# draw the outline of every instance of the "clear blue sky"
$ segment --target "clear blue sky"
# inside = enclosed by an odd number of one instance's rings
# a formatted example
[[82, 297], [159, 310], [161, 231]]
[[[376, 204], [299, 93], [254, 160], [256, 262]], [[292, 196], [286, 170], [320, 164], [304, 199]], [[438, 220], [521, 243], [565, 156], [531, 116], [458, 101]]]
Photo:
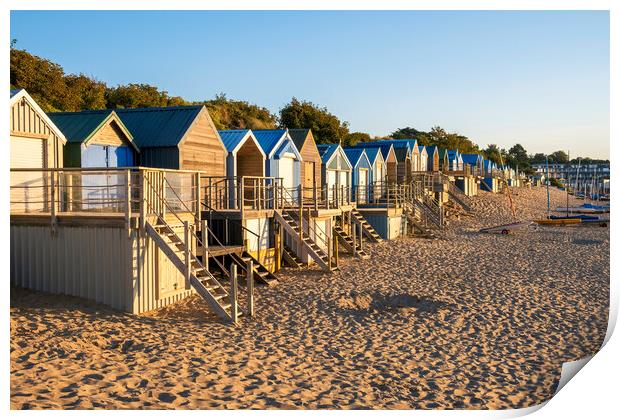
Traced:
[[435, 124], [466, 135], [483, 147], [492, 142], [506, 148], [519, 141], [530, 153], [569, 150], [572, 156], [609, 157], [609, 14], [605, 12], [422, 12], [194, 12], [111, 12], [21, 11], [11, 13], [11, 37], [18, 40], [17, 46], [61, 64], [68, 73], [84, 73], [112, 85], [138, 82], [151, 84], [189, 100], [209, 99], [223, 91], [230, 97], [256, 103], [276, 112], [294, 96], [317, 103], [350, 123], [351, 130], [383, 136], [404, 125], [426, 131]]

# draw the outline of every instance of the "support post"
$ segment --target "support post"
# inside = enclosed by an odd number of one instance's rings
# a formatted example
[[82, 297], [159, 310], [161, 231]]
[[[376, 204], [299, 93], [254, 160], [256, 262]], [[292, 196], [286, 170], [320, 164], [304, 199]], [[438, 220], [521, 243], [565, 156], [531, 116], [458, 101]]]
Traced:
[[209, 262], [208, 239], [208, 233], [206, 220], [200, 220], [201, 228], [201, 234], [202, 252], [203, 260], [202, 262], [205, 269], [209, 270]]
[[196, 210], [195, 208], [196, 215], [196, 219], [198, 222], [201, 218], [201, 209], [202, 205], [201, 200], [201, 186], [200, 173], [197, 172], [195, 175], [196, 201]]
[[238, 291], [237, 278], [237, 268], [236, 264], [232, 263], [229, 270], [231, 289], [230, 297], [231, 309], [231, 316], [233, 323], [237, 324], [238, 320], [238, 310], [237, 301], [238, 303], [237, 295]]
[[253, 318], [254, 314], [254, 285], [253, 266], [253, 262], [251, 259], [247, 261], [246, 273], [247, 305], [247, 315]]
[[[334, 251], [333, 252], [335, 260], [336, 266], [337, 268], [339, 265], [339, 244], [337, 238], [334, 240], [333, 241], [333, 247]], [[332, 237], [336, 238], [334, 233], [336, 228], [332, 229]]]
[[353, 251], [353, 256], [357, 256], [356, 236], [357, 231], [357, 227], [353, 222], [352, 225], [352, 233]]
[[279, 224], [276, 225], [274, 229], [274, 251], [275, 257], [274, 268], [274, 272], [278, 272], [280, 268], [281, 259], [281, 255], [280, 234], [280, 228]]
[[52, 171], [50, 174], [50, 189], [51, 197], [50, 204], [51, 226], [52, 234], [56, 234], [56, 225], [57, 221], [56, 208], [56, 184], [55, 180], [56, 176], [56, 171]]
[[332, 258], [333, 236], [329, 236], [327, 239], [328, 243], [327, 242], [328, 260], [328, 267], [331, 272], [332, 268]]
[[145, 179], [145, 171], [140, 170], [139, 175], [139, 188], [140, 206], [139, 211], [140, 209], [140, 228], [143, 234], [145, 229], [146, 221], [146, 206], [144, 190], [145, 186], [144, 177]]
[[188, 220], [183, 222], [184, 228], [184, 241], [185, 251], [184, 249], [185, 259], [185, 288], [188, 289], [190, 288], [190, 278], [191, 274], [190, 255], [190, 247], [189, 240], [190, 236], [189, 231], [189, 224]]
[[126, 170], [126, 181], [125, 185], [126, 189], [125, 196], [125, 219], [128, 235], [130, 235], [131, 229], [130, 221], [131, 215], [131, 178], [130, 180], [131, 174], [130, 170]]

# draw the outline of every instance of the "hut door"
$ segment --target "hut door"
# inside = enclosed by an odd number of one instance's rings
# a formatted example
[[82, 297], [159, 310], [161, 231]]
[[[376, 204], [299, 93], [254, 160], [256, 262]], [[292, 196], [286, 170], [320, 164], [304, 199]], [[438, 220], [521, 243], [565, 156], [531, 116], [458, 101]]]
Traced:
[[328, 199], [332, 200], [334, 196], [334, 189], [336, 186], [336, 178], [337, 172], [332, 170], [328, 170], [330, 171], [327, 171], [327, 177]]
[[[41, 211], [46, 208], [47, 194], [47, 174], [40, 171], [34, 171], [32, 172], [13, 172], [10, 174], [11, 178], [11, 185], [18, 187], [11, 190], [11, 211]], [[46, 149], [47, 151], [47, 141], [43, 139], [10, 136], [10, 168], [47, 168]]]
[[309, 199], [313, 199], [313, 191], [315, 175], [315, 162], [304, 162], [304, 198]]
[[357, 187], [358, 201], [361, 203], [367, 203], [367, 193], [368, 179], [369, 173], [367, 169], [360, 168], [358, 175], [358, 189]]

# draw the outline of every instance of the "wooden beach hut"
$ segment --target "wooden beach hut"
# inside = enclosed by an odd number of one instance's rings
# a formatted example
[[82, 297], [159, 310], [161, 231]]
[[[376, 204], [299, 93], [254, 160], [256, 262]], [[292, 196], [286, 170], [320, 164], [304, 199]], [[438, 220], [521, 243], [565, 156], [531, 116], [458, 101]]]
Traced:
[[439, 148], [438, 150], [439, 158], [439, 167], [441, 171], [450, 171], [450, 162], [448, 156], [448, 149], [443, 148]]
[[425, 172], [429, 170], [428, 167], [428, 153], [426, 147], [421, 145], [417, 147], [419, 154], [419, 162], [418, 171], [420, 171]]
[[336, 197], [340, 197], [340, 202], [345, 197], [341, 197], [344, 193], [348, 197], [351, 185], [351, 180], [352, 166], [341, 146], [337, 144], [321, 144], [317, 146], [321, 157], [322, 165], [321, 169], [323, 178], [327, 192], [327, 197], [329, 201], [333, 201]]
[[364, 149], [371, 164], [371, 181], [372, 189], [375, 194], [380, 194], [382, 189], [387, 183], [388, 173], [387, 166], [380, 148], [376, 147], [369, 147]]
[[345, 148], [344, 150], [347, 157], [352, 166], [352, 170], [351, 183], [353, 188], [352, 193], [352, 199], [359, 203], [364, 203], [368, 202], [369, 194], [369, 190], [371, 182], [372, 165], [364, 149], [358, 148]]
[[286, 191], [287, 197], [283, 197], [286, 199], [296, 199], [297, 195], [297, 189], [301, 182], [301, 165], [303, 160], [301, 155], [291, 137], [287, 129], [279, 129], [275, 130], [254, 130], [253, 132], [266, 156], [265, 167], [265, 175], [270, 177], [281, 178], [282, 185]]
[[289, 133], [302, 158], [302, 162], [300, 172], [300, 176], [303, 192], [303, 196], [304, 200], [312, 200], [316, 198], [313, 191], [320, 191], [322, 184], [321, 158], [313, 135], [311, 129], [288, 129]]
[[134, 141], [140, 149], [139, 165], [147, 167], [201, 171], [206, 177], [226, 177], [226, 160], [228, 153], [206, 108], [201, 106], [186, 106], [154, 108], [119, 109], [115, 110], [134, 137]]
[[427, 170], [430, 171], [436, 172], [440, 170], [439, 148], [433, 145], [431, 146], [426, 146], [427, 156], [428, 154], [427, 166]]
[[[396, 160], [396, 179], [394, 182], [399, 183], [408, 182], [411, 180], [412, 168], [412, 155], [411, 140], [398, 140], [388, 139], [386, 140], [381, 140], [359, 143], [354, 147], [358, 148], [392, 146]], [[389, 167], [390, 161], [390, 160], [386, 159]], [[388, 179], [389, 177], [389, 168], [388, 169]]]
[[[66, 142], [65, 136], [33, 99], [24, 89], [10, 90], [10, 168], [22, 169], [31, 168], [47, 169], [63, 167], [63, 148]], [[11, 183], [15, 187], [11, 189], [10, 202], [11, 211], [41, 211], [45, 210], [46, 197], [51, 194], [50, 183], [50, 173], [45, 171], [14, 171], [10, 173]]]
[[450, 171], [463, 171], [463, 161], [461, 155], [458, 151], [459, 150], [448, 150], [447, 154], [449, 165]]
[[58, 168], [63, 166], [63, 147], [67, 140], [62, 132], [24, 89], [10, 90], [10, 168]]
[[111, 210], [110, 206], [117, 207], [122, 204], [114, 201], [119, 199], [124, 193], [123, 177], [109, 174], [106, 169], [111, 168], [132, 167], [136, 166], [139, 149], [133, 141], [133, 137], [117, 115], [113, 110], [97, 110], [91, 111], [52, 113], [48, 114], [52, 120], [63, 132], [67, 140], [64, 150], [64, 166], [74, 168], [101, 168], [105, 170], [92, 172], [74, 177], [70, 172], [65, 174], [63, 184], [67, 187], [66, 194], [72, 195], [72, 200], [76, 205], [69, 210], [78, 211], [92, 209]]
[[49, 118], [60, 128], [67, 138], [67, 143], [64, 148], [64, 167], [103, 168], [132, 167], [136, 165], [139, 149], [134, 142], [132, 135], [114, 110], [96, 110], [92, 111], [49, 113]]
[[237, 201], [238, 199], [239, 183], [242, 183], [241, 187], [243, 194], [244, 205], [252, 205], [253, 201], [258, 198], [256, 189], [259, 185], [255, 181], [265, 176], [265, 166], [266, 156], [260, 145], [251, 130], [247, 129], [239, 130], [221, 130], [218, 132], [222, 141], [228, 152], [226, 160], [226, 173], [228, 181], [228, 186], [229, 208], [240, 208], [241, 206]]
[[484, 172], [484, 168], [483, 157], [479, 154], [461, 154], [464, 165], [469, 165], [470, 170], [470, 174], [474, 176], [482, 176]]

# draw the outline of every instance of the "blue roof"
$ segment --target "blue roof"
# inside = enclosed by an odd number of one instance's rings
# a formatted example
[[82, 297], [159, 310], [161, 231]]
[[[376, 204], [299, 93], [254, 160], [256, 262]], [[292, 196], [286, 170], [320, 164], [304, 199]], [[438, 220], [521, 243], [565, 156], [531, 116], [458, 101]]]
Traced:
[[330, 159], [338, 148], [340, 146], [337, 144], [319, 144], [317, 146], [322, 162], [325, 163]]
[[222, 141], [224, 144], [228, 152], [232, 152], [246, 136], [250, 131], [249, 129], [240, 129], [236, 130], [219, 130], [218, 132]]
[[364, 149], [369, 160], [372, 166], [374, 164], [378, 156], [380, 155], [383, 157], [381, 153], [381, 149], [377, 147], [367, 147], [369, 148], [364, 148]]
[[459, 154], [458, 150], [448, 150], [448, 159], [451, 161], [455, 159], [458, 159]]
[[359, 159], [363, 156], [364, 152], [364, 149], [360, 148], [345, 148], [344, 151], [351, 164], [355, 167], [358, 163]]
[[462, 154], [461, 156], [464, 163], [466, 163], [470, 165], [477, 165], [481, 156], [478, 154]]
[[428, 156], [429, 155], [431, 155], [435, 153], [435, 150], [438, 150], [438, 147], [434, 145], [430, 145], [432, 146], [426, 146]]
[[254, 135], [266, 155], [270, 155], [273, 150], [277, 145], [281, 138], [286, 134], [287, 130], [283, 129], [275, 129], [273, 130], [253, 130]]
[[116, 109], [115, 111], [132, 134], [135, 142], [140, 148], [145, 147], [170, 147], [177, 146], [184, 136], [204, 106], [198, 106], [159, 107], [146, 108], [124, 109]]
[[426, 147], [422, 145], [423, 146], [418, 146], [418, 150], [420, 151], [421, 154], [426, 148]]
[[376, 146], [388, 145], [391, 144], [395, 149], [404, 148], [411, 150], [412, 142], [415, 142], [415, 140], [407, 139], [401, 139], [397, 140], [393, 139], [387, 139], [383, 140], [376, 140], [368, 142], [358, 143], [355, 147]]

